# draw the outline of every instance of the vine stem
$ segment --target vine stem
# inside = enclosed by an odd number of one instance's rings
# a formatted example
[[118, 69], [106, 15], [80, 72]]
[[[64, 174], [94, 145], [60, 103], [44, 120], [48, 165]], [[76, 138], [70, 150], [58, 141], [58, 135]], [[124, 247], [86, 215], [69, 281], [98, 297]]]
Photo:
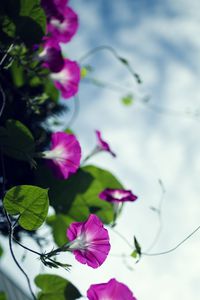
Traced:
[[[178, 244], [171, 248], [167, 250], [160, 252], [155, 253], [141, 252], [141, 255], [148, 256], [155, 256], [164, 255], [172, 252], [179, 248], [182, 244], [183, 244], [198, 231], [199, 231], [200, 227], [200, 225], [197, 226], [199, 227], [197, 227], [188, 235], [181, 241]], [[133, 247], [123, 235], [117, 231], [112, 228], [112, 229], [116, 234], [122, 238], [131, 249], [132, 250], [136, 250]], [[114, 255], [112, 256], [120, 257], [123, 255]], [[128, 254], [127, 257], [130, 257]], [[123, 256], [124, 258], [124, 255]]]
[[[9, 246], [11, 254], [12, 257], [15, 263], [20, 270], [22, 272], [25, 277], [31, 294], [34, 300], [37, 300], [36, 296], [35, 296], [31, 286], [30, 280], [27, 274], [21, 266], [18, 261], [14, 253], [13, 246], [12, 247], [13, 231], [14, 230], [12, 224], [12, 223], [9, 217], [9, 216], [4, 208], [3, 207], [3, 211], [7, 221], [9, 233]], [[2, 186], [2, 200], [6, 190], [5, 185], [5, 177], [6, 179], [5, 172], [5, 167], [3, 157], [3, 153], [1, 148], [0, 151], [1, 156], [2, 174], [3, 179]]]
[[109, 52], [120, 62], [124, 65], [129, 72], [135, 79], [138, 84], [141, 84], [142, 82], [139, 76], [133, 69], [129, 64], [128, 61], [119, 55], [118, 54], [115, 49], [110, 46], [106, 45], [104, 45], [96, 47], [89, 51], [81, 57], [80, 57], [78, 61], [81, 63], [83, 61], [92, 55], [100, 51], [105, 50]]
[[12, 43], [9, 47], [5, 54], [2, 58], [0, 62], [0, 66], [3, 64], [9, 53], [12, 49], [14, 47], [14, 43]]
[[162, 252], [154, 253], [150, 253], [142, 252], [142, 255], [149, 256], [157, 256], [167, 254], [174, 251], [178, 248], [184, 243], [191, 237], [200, 229], [200, 225], [196, 228], [187, 236], [180, 242], [177, 245], [170, 249]]
[[0, 90], [2, 97], [2, 105], [0, 111], [0, 119], [2, 115], [5, 107], [6, 102], [6, 98], [5, 94], [1, 85], [0, 86]]

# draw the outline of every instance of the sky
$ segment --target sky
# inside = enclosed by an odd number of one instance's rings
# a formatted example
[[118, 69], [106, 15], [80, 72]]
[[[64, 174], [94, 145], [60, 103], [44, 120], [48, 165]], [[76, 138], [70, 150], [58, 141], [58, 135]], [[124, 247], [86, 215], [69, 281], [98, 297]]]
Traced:
[[[200, 161], [199, 151], [200, 107], [200, 87], [199, 83], [200, 69], [200, 42], [199, 38], [200, 18], [200, 2], [196, 0], [167, 0], [163, 1], [155, 0], [97, 0], [76, 0], [69, 3], [77, 11], [80, 21], [80, 29], [74, 40], [63, 48], [64, 53], [72, 59], [77, 60], [94, 47], [103, 45], [112, 46], [120, 56], [126, 58], [134, 70], [141, 75], [142, 84], [138, 85], [126, 69], [106, 49], [96, 53], [83, 62], [94, 68], [91, 76], [118, 87], [117, 91], [96, 87], [88, 83], [81, 82], [79, 97], [79, 114], [72, 127], [82, 145], [83, 155], [87, 155], [96, 143], [94, 130], [98, 128], [117, 154], [116, 160], [106, 153], [94, 157], [90, 162], [113, 172], [123, 183], [126, 188], [131, 190], [139, 197], [135, 203], [127, 203], [115, 229], [132, 243], [134, 234], [139, 241], [144, 252], [149, 248], [159, 229], [159, 217], [150, 207], [158, 208], [162, 200], [161, 212], [162, 226], [158, 241], [149, 252], [154, 253], [162, 252], [174, 247], [195, 229], [200, 224], [199, 217], [200, 213], [199, 202], [200, 187], [199, 183]], [[99, 269], [93, 270], [76, 262], [73, 257], [67, 255], [67, 261], [74, 265], [70, 273], [63, 271], [57, 272], [79, 286], [84, 295], [91, 284], [105, 282], [114, 277], [118, 280], [127, 284], [139, 300], [164, 300], [189, 299], [198, 300], [200, 292], [199, 277], [199, 260], [200, 236], [198, 232], [171, 254], [156, 256], [143, 256], [138, 264], [130, 257], [122, 258], [122, 254], [129, 256], [131, 250], [117, 234], [110, 231], [112, 242], [111, 255]], [[32, 277], [40, 271], [39, 261], [31, 257], [25, 261], [25, 267]], [[133, 106], [125, 107], [119, 99], [131, 92], [134, 96]], [[69, 100], [68, 104], [71, 110], [62, 120], [67, 124], [73, 114], [74, 102]], [[5, 257], [2, 263], [8, 269], [13, 270], [14, 264], [7, 264], [9, 258]], [[165, 191], [164, 195], [158, 180], [162, 180]], [[66, 261], [66, 253], [61, 258]], [[17, 246], [16, 252], [22, 252]], [[33, 272], [33, 262], [36, 268]]]

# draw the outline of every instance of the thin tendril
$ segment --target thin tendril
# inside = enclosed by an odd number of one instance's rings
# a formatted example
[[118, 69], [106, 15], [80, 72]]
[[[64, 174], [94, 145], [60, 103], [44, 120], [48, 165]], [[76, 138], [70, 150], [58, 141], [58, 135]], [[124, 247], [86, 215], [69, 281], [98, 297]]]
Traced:
[[162, 252], [154, 253], [150, 253], [142, 252], [142, 255], [149, 256], [157, 256], [167, 254], [171, 252], [172, 252], [178, 248], [192, 236], [200, 229], [200, 224], [196, 229], [192, 231], [189, 235], [180, 242], [177, 245], [170, 249]]
[[141, 80], [139, 76], [132, 68], [129, 64], [127, 60], [126, 60], [120, 56], [118, 54], [115, 49], [110, 46], [104, 45], [96, 47], [89, 51], [85, 54], [78, 60], [80, 63], [92, 55], [100, 51], [105, 50], [109, 51], [118, 61], [122, 63], [133, 77], [134, 77], [138, 84], [142, 83], [141, 82]]
[[14, 43], [12, 44], [11, 44], [5, 54], [2, 58], [0, 62], [0, 66], [1, 66], [7, 57], [9, 53], [12, 49], [14, 47]]
[[78, 115], [80, 106], [79, 99], [78, 95], [77, 94], [74, 98], [74, 110], [72, 115], [70, 119], [67, 124], [66, 128], [70, 128], [70, 127], [74, 122], [76, 119]]
[[2, 97], [2, 105], [0, 111], [0, 119], [2, 115], [5, 107], [6, 102], [6, 98], [5, 94], [1, 85], [0, 86], [0, 90]]
[[20, 246], [25, 249], [37, 255], [41, 256], [41, 253], [37, 252], [38, 251], [33, 250], [26, 246], [21, 243], [13, 237], [14, 241]]
[[159, 223], [158, 229], [153, 240], [150, 245], [145, 252], [148, 252], [154, 247], [158, 240], [160, 236], [162, 229], [163, 226], [162, 221], [162, 209], [165, 193], [166, 192], [162, 181], [161, 180], [160, 178], [159, 181], [158, 180], [161, 190], [161, 195], [159, 203], [158, 208], [156, 211], [158, 215], [158, 219]]

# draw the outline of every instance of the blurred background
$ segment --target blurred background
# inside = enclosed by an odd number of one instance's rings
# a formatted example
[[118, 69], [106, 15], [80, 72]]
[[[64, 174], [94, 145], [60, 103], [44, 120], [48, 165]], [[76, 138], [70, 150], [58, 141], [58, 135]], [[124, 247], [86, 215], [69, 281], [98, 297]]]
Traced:
[[[82, 60], [82, 64], [90, 66], [90, 70], [81, 85], [78, 104], [71, 100], [67, 100], [70, 110], [62, 119], [64, 126], [69, 123], [75, 112], [79, 113], [70, 126], [77, 135], [85, 156], [92, 150], [96, 142], [94, 130], [98, 128], [117, 156], [114, 160], [108, 153], [99, 154], [89, 161], [111, 171], [123, 182], [125, 187], [132, 190], [139, 197], [135, 203], [127, 203], [117, 223], [116, 229], [133, 245], [133, 236], [136, 236], [141, 245], [143, 252], [159, 253], [174, 247], [200, 225], [200, 214], [199, 197], [200, 191], [199, 178], [200, 166], [199, 143], [200, 115], [200, 41], [199, 37], [200, 25], [200, 2], [196, 0], [167, 0], [163, 1], [155, 0], [97, 0], [76, 0], [69, 3], [79, 15], [80, 25], [78, 33], [71, 42], [63, 48], [65, 55], [74, 60], [78, 60], [91, 49], [104, 45], [113, 47], [120, 57], [127, 59], [133, 70], [140, 75], [142, 83], [138, 84], [128, 70], [106, 49], [94, 53]], [[127, 284], [139, 300], [162, 300], [189, 299], [198, 300], [200, 292], [199, 278], [200, 232], [195, 234], [175, 251], [168, 254], [157, 256], [143, 256], [139, 262], [130, 257], [131, 249], [122, 238], [110, 230], [112, 245], [111, 255], [99, 269], [93, 270], [76, 262], [70, 254], [62, 254], [62, 261], [73, 264], [71, 271], [51, 271], [69, 279], [80, 288], [84, 296], [90, 284], [104, 282], [114, 277], [118, 280]], [[16, 279], [27, 289], [24, 279], [16, 268], [8, 252], [1, 261], [4, 270]], [[36, 257], [29, 254], [24, 263], [25, 268], [32, 278], [40, 272], [40, 264]], [[23, 250], [16, 247], [17, 255], [23, 255]], [[2, 237], [1, 242], [6, 250], [7, 244]], [[128, 97], [133, 99], [129, 101], [121, 101]], [[50, 269], [44, 269], [45, 273], [51, 273]]]

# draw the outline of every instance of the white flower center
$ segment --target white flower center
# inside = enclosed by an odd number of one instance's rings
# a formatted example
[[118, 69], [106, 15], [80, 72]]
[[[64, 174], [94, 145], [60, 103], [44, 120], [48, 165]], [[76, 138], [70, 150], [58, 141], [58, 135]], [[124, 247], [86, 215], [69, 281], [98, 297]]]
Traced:
[[56, 147], [52, 150], [46, 151], [43, 152], [44, 158], [49, 159], [55, 160], [59, 162], [62, 162], [66, 160], [66, 155], [67, 157], [66, 149], [62, 146], [60, 145]]
[[66, 31], [64, 30], [66, 30], [68, 26], [68, 22], [65, 20], [62, 22], [61, 22], [57, 19], [52, 19], [50, 22], [52, 25], [62, 33]]
[[86, 240], [85, 234], [83, 233], [74, 240], [70, 242], [70, 244], [69, 249], [74, 250], [86, 250], [88, 248], [89, 244]]
[[70, 76], [69, 72], [65, 69], [61, 70], [60, 72], [56, 73], [51, 73], [50, 76], [52, 80], [57, 81], [64, 85], [70, 78]]

